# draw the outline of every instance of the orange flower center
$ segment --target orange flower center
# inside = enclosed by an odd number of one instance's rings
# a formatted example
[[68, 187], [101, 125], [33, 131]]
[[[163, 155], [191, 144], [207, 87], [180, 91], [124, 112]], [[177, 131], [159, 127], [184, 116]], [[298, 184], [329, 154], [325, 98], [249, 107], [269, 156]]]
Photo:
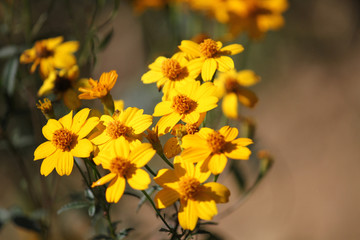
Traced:
[[200, 48], [200, 51], [202, 55], [206, 58], [211, 58], [215, 56], [217, 54], [218, 50], [217, 44], [216, 41], [215, 41], [211, 39], [206, 39], [201, 43], [199, 44]]
[[190, 177], [184, 177], [182, 178], [181, 178], [179, 183], [181, 194], [182, 192], [182, 197], [186, 199], [184, 200], [190, 199], [194, 199], [194, 198], [197, 194], [199, 191], [201, 187], [200, 183], [196, 178]]
[[77, 141], [77, 135], [66, 129], [58, 129], [53, 133], [52, 142], [56, 147], [57, 148], [62, 150], [63, 151], [69, 151], [76, 145]]
[[167, 59], [163, 61], [161, 69], [162, 69], [162, 72], [164, 75], [165, 76], [171, 80], [176, 80], [182, 72], [182, 68], [178, 61], [173, 59]]
[[235, 94], [238, 90], [239, 88], [239, 85], [237, 81], [236, 80], [236, 79], [230, 77], [225, 80], [225, 88], [227, 92], [235, 92]]
[[46, 45], [41, 42], [36, 42], [35, 45], [36, 56], [39, 58], [49, 58], [47, 57], [53, 56], [54, 52], [50, 50], [47, 49]]
[[194, 134], [199, 131], [199, 129], [196, 123], [192, 124], [187, 123], [185, 126], [187, 134], [192, 134], [190, 135]]
[[106, 129], [107, 133], [111, 138], [116, 139], [120, 137], [121, 136], [128, 137], [132, 131], [132, 128], [127, 126], [120, 122], [116, 120], [111, 122], [110, 122]]
[[128, 172], [128, 171], [134, 167], [134, 163], [133, 165], [129, 160], [122, 158], [118, 157], [114, 159], [113, 159], [110, 166], [110, 171], [114, 173], [118, 174], [122, 176], [125, 176]]
[[210, 147], [211, 148], [213, 153], [219, 153], [223, 151], [226, 143], [225, 138], [223, 135], [216, 131], [212, 132], [214, 133], [209, 134], [208, 139], [207, 137], [207, 142]]
[[173, 103], [172, 107], [177, 113], [182, 114], [188, 114], [195, 110], [197, 106], [197, 104], [195, 101], [184, 95], [178, 95], [173, 98]]

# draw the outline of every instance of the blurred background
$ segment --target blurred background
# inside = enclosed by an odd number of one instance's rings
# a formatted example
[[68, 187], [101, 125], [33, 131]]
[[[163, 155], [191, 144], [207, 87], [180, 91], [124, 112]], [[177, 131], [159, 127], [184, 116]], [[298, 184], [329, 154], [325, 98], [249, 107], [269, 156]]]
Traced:
[[[275, 160], [272, 169], [257, 187], [245, 200], [241, 198], [242, 192], [237, 190], [232, 174], [220, 176], [219, 181], [230, 187], [232, 192], [229, 204], [219, 207], [220, 214], [213, 220], [219, 224], [207, 227], [221, 239], [273, 240], [286, 239], [298, 240], [303, 239], [336, 240], [341, 239], [360, 239], [360, 229], [357, 225], [360, 219], [360, 190], [356, 187], [360, 180], [360, 125], [360, 1], [315, 0], [311, 1], [292, 0], [284, 14], [285, 25], [281, 30], [267, 33], [263, 39], [249, 43], [246, 36], [240, 36], [232, 41], [244, 44], [247, 61], [239, 57], [237, 65], [255, 71], [261, 78], [261, 82], [252, 88], [260, 99], [255, 109], [241, 109], [243, 115], [251, 118], [256, 124], [254, 152], [259, 149], [267, 149]], [[191, 39], [193, 32], [179, 29], [177, 35], [173, 26], [187, 23], [189, 13], [176, 12], [169, 16], [174, 9], [159, 10], [151, 9], [141, 13], [135, 12], [130, 2], [121, 1], [119, 6], [103, 1], [52, 1], [48, 0], [34, 1], [1, 0], [1, 46], [19, 46], [11, 56], [16, 56], [24, 50], [32, 46], [34, 40], [64, 35], [67, 40], [78, 40], [83, 44], [78, 59], [82, 63], [81, 76], [98, 79], [101, 73], [116, 70], [119, 76], [112, 94], [115, 99], [124, 99], [125, 107], [134, 106], [145, 109], [145, 113], [152, 114], [154, 105], [162, 98], [154, 85], [145, 85], [139, 80], [157, 56], [173, 54], [182, 39]], [[50, 211], [54, 219], [51, 223], [52, 239], [89, 239], [93, 234], [92, 223], [85, 210], [71, 210], [56, 216], [56, 211], [84, 187], [79, 173], [75, 171], [68, 177], [60, 177], [53, 174], [46, 178], [39, 174], [40, 162], [33, 162], [33, 151], [42, 141], [41, 128], [47, 122], [36, 108], [36, 92], [41, 83], [36, 77], [24, 75], [29, 66], [18, 65], [15, 83], [10, 82], [2, 75], [2, 93], [0, 99], [0, 114], [3, 128], [0, 129], [0, 220], [5, 219], [9, 211], [23, 213], [41, 218], [43, 213], [28, 205], [32, 196], [27, 191], [29, 179], [40, 189], [44, 186], [57, 188], [55, 198], [48, 200], [45, 195], [38, 196], [41, 202], [48, 202], [55, 210]], [[162, 225], [149, 205], [144, 205], [137, 214], [133, 210], [138, 205], [131, 196], [123, 197], [113, 209], [113, 218], [120, 221], [121, 228], [135, 227], [135, 231], [131, 232], [130, 239], [157, 239], [166, 238], [156, 233]], [[17, 224], [11, 221], [0, 224], [0, 239], [39, 239], [29, 224], [23, 224], [28, 218], [20, 218]], [[247, 175], [247, 185], [252, 186], [258, 166], [250, 161], [238, 164]], [[27, 29], [24, 24], [39, 26], [34, 39], [23, 33]], [[16, 62], [0, 51], [0, 61], [2, 67]], [[88, 33], [94, 20], [94, 25], [103, 26], [95, 33]], [[9, 11], [20, 17], [9, 24]], [[88, 106], [101, 106], [95, 101], [83, 102]], [[28, 225], [26, 229], [18, 225]], [[208, 30], [200, 29], [197, 33]]]

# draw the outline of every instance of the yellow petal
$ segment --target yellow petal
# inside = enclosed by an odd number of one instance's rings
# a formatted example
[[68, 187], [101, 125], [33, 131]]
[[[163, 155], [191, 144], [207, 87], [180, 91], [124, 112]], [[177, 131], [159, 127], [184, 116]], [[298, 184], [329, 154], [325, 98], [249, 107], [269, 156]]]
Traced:
[[100, 145], [105, 143], [109, 141], [112, 138], [105, 132], [107, 131], [103, 131], [101, 134], [92, 139], [91, 140], [92, 143], [96, 145]]
[[42, 132], [44, 136], [46, 139], [51, 141], [52, 139], [53, 133], [57, 130], [62, 128], [62, 126], [57, 120], [53, 119], [49, 119], [46, 125], [42, 128]]
[[74, 116], [73, 121], [73, 123], [71, 128], [72, 132], [77, 133], [79, 133], [78, 132], [84, 124], [90, 112], [90, 110], [89, 108], [85, 108], [81, 110]]
[[147, 84], [156, 82], [165, 76], [162, 74], [164, 73], [156, 71], [152, 70], [151, 70], [142, 75], [141, 79], [144, 84]]
[[228, 188], [223, 185], [219, 183], [213, 182], [208, 182], [210, 183], [205, 183], [203, 186], [204, 191], [198, 194], [200, 199], [201, 195], [205, 194], [215, 201], [217, 203], [225, 203], [229, 201], [230, 192]]
[[93, 151], [93, 146], [91, 142], [87, 139], [79, 139], [77, 143], [73, 149], [72, 148], [71, 153], [74, 155], [72, 156], [83, 158], [89, 157], [91, 152]]
[[221, 134], [225, 137], [225, 141], [229, 142], [230, 141], [234, 140], [238, 135], [238, 129], [236, 128], [232, 128], [228, 126], [226, 126], [222, 127], [219, 131], [220, 135]]
[[40, 173], [45, 176], [48, 176], [53, 170], [56, 166], [59, 158], [60, 160], [62, 151], [59, 149], [52, 154], [43, 160], [40, 170]]
[[204, 97], [200, 99], [199, 98], [197, 109], [198, 112], [206, 112], [211, 110], [217, 107], [218, 98], [214, 96], [207, 96], [209, 97]]
[[199, 119], [200, 117], [200, 113], [198, 111], [194, 111], [188, 114], [184, 114], [182, 118], [181, 119], [186, 123], [192, 124], [196, 123]]
[[186, 53], [190, 55], [195, 57], [199, 57], [201, 55], [200, 50], [199, 44], [196, 43], [192, 41], [188, 40], [183, 40], [180, 45], [179, 48], [181, 51]]
[[76, 60], [75, 56], [67, 53], [60, 52], [56, 51], [58, 52], [55, 52], [54, 57], [53, 64], [54, 62], [54, 67], [62, 69], [63, 68], [69, 68], [74, 65], [76, 64]]
[[113, 146], [108, 146], [110, 150], [113, 149], [115, 150], [116, 157], [122, 157], [126, 159], [128, 159], [129, 158], [130, 148], [128, 141], [123, 137], [122, 136], [120, 137], [114, 141], [111, 141], [108, 145], [113, 144]]
[[85, 137], [98, 125], [99, 121], [98, 117], [92, 117], [88, 119], [87, 119], [85, 123], [82, 127], [77, 134], [78, 134], [78, 138], [81, 139]]
[[93, 183], [91, 187], [94, 187], [106, 184], [108, 182], [114, 178], [114, 176], [115, 178], [117, 174], [115, 173], [110, 173], [106, 175], [99, 179], [95, 182]]
[[204, 82], [205, 81], [210, 81], [212, 78], [218, 66], [216, 65], [218, 65], [216, 60], [212, 58], [208, 58], [210, 59], [206, 59], [202, 67], [201, 75]]
[[205, 97], [212, 96], [214, 95], [216, 88], [213, 83], [209, 82], [206, 82], [202, 84], [196, 92], [194, 99], [195, 100], [200, 100]]
[[195, 145], [199, 147], [184, 149], [180, 156], [184, 159], [182, 160], [193, 163], [197, 162], [202, 161], [208, 158], [211, 153], [211, 151], [207, 146], [201, 147], [199, 145]]
[[157, 208], [162, 209], [172, 205], [174, 203], [178, 200], [180, 196], [178, 192], [170, 188], [164, 188], [157, 193], [154, 199], [154, 201], [156, 205]]
[[234, 55], [240, 53], [244, 50], [244, 47], [240, 44], [230, 44], [230, 45], [223, 47], [220, 51], [223, 53], [221, 54], [228, 55]]
[[216, 154], [212, 155], [209, 161], [208, 166], [209, 170], [215, 175], [217, 175], [221, 173], [224, 169], [227, 163], [227, 157], [223, 154]]
[[173, 109], [171, 108], [172, 104], [170, 101], [164, 101], [159, 103], [155, 106], [155, 107], [153, 116], [161, 116], [169, 114], [173, 112]]
[[223, 112], [226, 117], [235, 119], [238, 117], [238, 113], [237, 109], [238, 109], [237, 95], [234, 93], [229, 93], [231, 94], [226, 94], [223, 99], [222, 106], [222, 108]]
[[72, 121], [73, 111], [69, 111], [71, 112], [69, 113], [63, 117], [59, 119], [59, 121], [62, 125], [65, 128], [69, 130], [70, 130], [72, 125]]
[[107, 188], [106, 193], [106, 199], [109, 203], [113, 202], [115, 203], [119, 201], [124, 192], [125, 188], [125, 180], [123, 177], [117, 176], [111, 181], [111, 182]]
[[48, 156], [49, 156], [55, 152], [56, 151], [56, 147], [53, 145], [51, 141], [46, 141], [37, 147], [34, 153], [34, 160], [37, 160], [45, 158]]
[[55, 84], [56, 75], [56, 71], [52, 71], [49, 75], [47, 79], [46, 78], [42, 85], [38, 91], [38, 96], [41, 96], [50, 94], [53, 90], [55, 86], [54, 84]]
[[198, 58], [194, 59], [189, 62], [188, 61], [187, 67], [189, 74], [190, 77], [194, 79], [200, 74], [203, 64], [205, 60], [204, 58]]
[[143, 143], [137, 147], [130, 153], [129, 158], [133, 164], [134, 163], [138, 168], [142, 167], [148, 163], [152, 158], [155, 154], [157, 152], [153, 149], [151, 144], [149, 143]]
[[212, 220], [213, 216], [214, 216], [218, 213], [215, 201], [211, 200], [213, 201], [196, 201], [196, 208], [199, 218], [206, 220]]
[[206, 146], [206, 140], [202, 138], [197, 134], [187, 134], [189, 135], [185, 135], [182, 139], [182, 143], [181, 147], [186, 149], [187, 148], [193, 147]]
[[237, 78], [237, 82], [241, 85], [247, 87], [251, 86], [259, 82], [260, 81], [260, 77], [255, 74], [252, 70], [243, 70], [239, 72], [238, 71]]
[[201, 168], [201, 164], [197, 164], [195, 167], [194, 177], [199, 180], [200, 183], [203, 183], [204, 182], [210, 177], [211, 173], [210, 171], [203, 171]]
[[238, 145], [239, 146], [247, 146], [253, 143], [253, 141], [251, 139], [247, 138], [237, 138], [239, 139], [232, 140], [231, 143], [234, 144]]
[[157, 176], [153, 178], [156, 183], [162, 187], [169, 187], [173, 189], [175, 189], [178, 187], [178, 183], [179, 179], [176, 175], [174, 171], [175, 170], [165, 169], [161, 169], [160, 171], [159, 169]]
[[132, 173], [126, 175], [128, 183], [133, 189], [140, 190], [144, 190], [148, 188], [148, 186], [151, 182], [150, 176], [149, 175], [145, 170], [141, 169], [135, 169], [135, 171], [129, 171]]
[[56, 169], [57, 173], [61, 176], [66, 175], [70, 175], [71, 171], [72, 172], [74, 161], [73, 155], [69, 152], [65, 151], [61, 153], [60, 157], [57, 161]]
[[215, 59], [218, 64], [218, 70], [222, 72], [226, 72], [232, 70], [230, 69], [234, 69], [234, 64], [233, 59], [227, 56], [221, 56]]
[[251, 151], [246, 147], [238, 146], [234, 149], [232, 146], [228, 151], [226, 149], [224, 153], [227, 157], [228, 157], [232, 159], [248, 160], [250, 155], [251, 155]]
[[47, 48], [52, 50], [53, 49], [58, 46], [62, 41], [63, 43], [63, 38], [62, 36], [58, 36], [58, 37], [46, 39], [45, 41], [46, 45]]
[[180, 119], [180, 115], [174, 112], [170, 114], [162, 117], [158, 122], [156, 126], [158, 127], [158, 134], [161, 135], [162, 135], [171, 131], [172, 128], [177, 124]]
[[162, 56], [158, 57], [157, 57], [155, 61], [151, 64], [148, 67], [152, 70], [159, 72], [162, 72], [162, 65], [163, 61], [167, 59], [166, 57]]
[[176, 137], [172, 137], [164, 144], [164, 148], [163, 149], [164, 153], [167, 158], [172, 158], [181, 153], [181, 148]]
[[79, 42], [77, 41], [68, 41], [66, 42], [65, 42], [59, 45], [56, 49], [56, 51], [68, 53], [73, 53], [77, 51], [79, 47]]
[[242, 87], [239, 91], [238, 96], [240, 102], [244, 105], [251, 108], [255, 106], [258, 101], [258, 99], [255, 93], [250, 90], [243, 88]]
[[183, 229], [193, 230], [195, 228], [198, 218], [197, 214], [196, 205], [194, 201], [190, 199], [186, 201], [185, 200], [181, 200], [181, 203], [178, 215], [178, 219], [180, 224]]
[[151, 126], [152, 122], [152, 116], [150, 115], [141, 115], [136, 117], [135, 117], [128, 122], [128, 126], [133, 128], [134, 130], [134, 134], [139, 134], [143, 132]]

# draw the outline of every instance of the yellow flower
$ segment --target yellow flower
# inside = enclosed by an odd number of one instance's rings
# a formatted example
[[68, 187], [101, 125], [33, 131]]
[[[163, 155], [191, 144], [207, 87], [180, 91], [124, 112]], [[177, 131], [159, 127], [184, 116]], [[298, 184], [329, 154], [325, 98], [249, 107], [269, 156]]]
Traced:
[[175, 89], [171, 91], [170, 95], [168, 100], [163, 99], [163, 101], [157, 104], [155, 107], [153, 116], [164, 116], [157, 122], [158, 129], [158, 133], [161, 135], [166, 133], [170, 131], [176, 124], [180, 119], [187, 123], [196, 123], [199, 119], [201, 113], [205, 113], [210, 110], [217, 106], [218, 98], [213, 95], [214, 91], [216, 90], [214, 85], [210, 82], [205, 83], [201, 85], [199, 81], [192, 81], [192, 82], [177, 85]]
[[230, 31], [234, 37], [235, 36], [242, 32], [248, 32], [251, 38], [256, 39], [263, 37], [266, 32], [270, 30], [277, 30], [283, 26], [285, 21], [282, 14], [288, 7], [288, 0], [242, 0], [237, 3], [232, 5], [237, 7], [231, 7], [232, 14], [230, 14], [230, 18], [229, 23]]
[[79, 43], [76, 41], [70, 41], [63, 43], [63, 37], [61, 36], [59, 37], [46, 39], [35, 42], [35, 44], [33, 48], [25, 50], [23, 54], [20, 57], [20, 62], [25, 64], [29, 63], [33, 63], [31, 69], [32, 74], [36, 69], [39, 64], [40, 66], [40, 72], [43, 77], [47, 77], [52, 70], [56, 69], [60, 69], [69, 68], [76, 64], [76, 59], [73, 53], [77, 51], [79, 47]]
[[223, 112], [228, 118], [232, 118], [236, 119], [238, 116], [238, 101], [244, 105], [248, 107], [254, 107], [258, 100], [258, 99], [254, 92], [246, 88], [255, 84], [260, 80], [260, 77], [256, 75], [253, 71], [249, 70], [245, 70], [237, 72], [234, 70], [224, 73], [220, 73], [218, 77], [214, 81], [214, 85], [218, 87], [217, 90], [217, 95], [219, 99], [224, 96], [222, 104], [222, 108]]
[[98, 158], [99, 158], [103, 168], [110, 170], [110, 173], [101, 178], [92, 184], [93, 187], [99, 186], [111, 181], [106, 190], [106, 201], [115, 203], [119, 201], [124, 192], [126, 184], [125, 179], [132, 188], [139, 190], [145, 190], [151, 182], [151, 180], [147, 172], [140, 168], [146, 165], [154, 155], [155, 151], [149, 143], [138, 144], [135, 148], [131, 150], [128, 142], [124, 138], [120, 138], [115, 141], [114, 146], [106, 150], [99, 153]]
[[[117, 112], [112, 116], [106, 115], [102, 115], [100, 119], [100, 123], [101, 121], [105, 127], [102, 132], [91, 140], [94, 144], [99, 146], [101, 152], [103, 148], [112, 147], [109, 145], [113, 145], [115, 140], [119, 138], [125, 138], [129, 142], [137, 141], [141, 137], [140, 134], [144, 132], [152, 123], [152, 116], [150, 115], [143, 114], [143, 110], [134, 107], [130, 107], [123, 111]], [[98, 158], [96, 156], [93, 161], [97, 164], [99, 164]]]
[[79, 88], [79, 91], [84, 93], [78, 95], [79, 99], [87, 99], [87, 100], [99, 98], [103, 98], [109, 94], [111, 89], [113, 88], [116, 82], [118, 75], [114, 70], [109, 72], [101, 74], [99, 81], [96, 81], [91, 78], [88, 81], [91, 87], [87, 88], [83, 88], [83, 87]]
[[197, 69], [201, 70], [201, 76], [204, 81], [210, 81], [212, 78], [216, 70], [223, 72], [229, 71], [234, 68], [234, 63], [232, 59], [225, 55], [234, 55], [239, 53], [244, 50], [243, 46], [239, 44], [232, 44], [222, 48], [222, 43], [219, 41], [217, 42], [211, 39], [206, 39], [200, 44], [187, 40], [183, 40], [179, 46], [180, 50], [196, 58], [189, 62], [188, 67], [192, 69]]
[[145, 84], [153, 83], [156, 82], [158, 89], [163, 89], [164, 97], [167, 98], [170, 91], [176, 87], [180, 83], [186, 81], [193, 81], [199, 75], [200, 71], [197, 69], [187, 68], [188, 61], [184, 56], [178, 53], [174, 54], [172, 58], [158, 57], [153, 63], [149, 65], [150, 70], [142, 76], [141, 80]]
[[78, 92], [77, 91], [78, 87], [87, 84], [81, 79], [78, 81], [79, 69], [77, 65], [75, 65], [68, 69], [63, 69], [59, 71], [57, 70], [52, 70], [49, 75], [44, 81], [38, 92], [38, 96], [42, 96], [47, 95], [54, 93], [58, 98], [62, 98], [65, 104], [69, 109], [74, 110], [78, 109], [81, 105], [81, 103], [77, 96]]
[[206, 171], [210, 170], [214, 175], [220, 174], [224, 169], [227, 163], [227, 158], [247, 160], [252, 152], [245, 146], [253, 143], [251, 139], [247, 138], [236, 138], [238, 134], [238, 130], [236, 128], [232, 128], [228, 126], [224, 126], [218, 131], [205, 127], [201, 128], [199, 132], [192, 135], [187, 135], [182, 138], [182, 148], [184, 149], [181, 155], [184, 161], [197, 162], [202, 166], [202, 171]]
[[147, 9], [148, 8], [159, 8], [164, 7], [168, 0], [134, 0], [133, 3], [133, 7], [136, 13], [141, 13]]
[[154, 200], [158, 209], [166, 208], [180, 199], [180, 208], [178, 214], [178, 220], [183, 229], [193, 230], [194, 229], [199, 218], [206, 220], [211, 220], [217, 213], [216, 203], [227, 203], [231, 192], [226, 187], [219, 183], [213, 182], [204, 183], [210, 175], [210, 172], [202, 172], [199, 165], [195, 166], [191, 163], [183, 161], [179, 156], [174, 159], [174, 170], [165, 169], [161, 169], [153, 180], [163, 188], [156, 195]]
[[115, 100], [114, 103], [114, 107], [115, 111], [123, 111], [124, 109], [124, 101], [122, 100]]
[[37, 108], [41, 110], [44, 116], [48, 119], [53, 118], [49, 116], [54, 116], [54, 113], [52, 103], [48, 98], [44, 98], [43, 101], [43, 103], [40, 99], [38, 102], [40, 103], [36, 104]]
[[93, 145], [86, 137], [98, 123], [98, 117], [87, 118], [91, 109], [85, 108], [80, 111], [73, 117], [73, 111], [58, 120], [53, 119], [49, 119], [46, 125], [42, 129], [43, 134], [48, 141], [45, 142], [38, 146], [34, 153], [34, 160], [44, 159], [40, 170], [41, 174], [47, 176], [56, 168], [57, 173], [62, 176], [63, 174], [69, 175], [71, 172], [73, 167], [74, 161], [73, 157], [78, 157], [82, 158], [89, 157], [93, 149]]

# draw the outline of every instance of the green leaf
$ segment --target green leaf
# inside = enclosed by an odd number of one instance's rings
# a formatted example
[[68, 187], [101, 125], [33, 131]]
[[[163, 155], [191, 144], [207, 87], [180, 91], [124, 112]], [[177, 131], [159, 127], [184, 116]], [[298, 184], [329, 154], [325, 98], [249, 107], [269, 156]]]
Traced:
[[246, 179], [241, 170], [236, 161], [232, 161], [230, 167], [230, 169], [234, 175], [237, 183], [241, 191], [243, 191], [245, 189], [246, 185]]
[[2, 79], [3, 85], [9, 95], [12, 95], [15, 89], [16, 75], [18, 68], [19, 61], [18, 60], [16, 57], [14, 57], [5, 62], [5, 66], [2, 73]]
[[2, 47], [0, 50], [0, 59], [13, 57], [15, 55], [19, 52], [19, 50], [17, 46], [11, 45], [7, 45], [9, 46]]
[[40, 233], [41, 231], [41, 226], [38, 221], [33, 220], [29, 218], [26, 216], [20, 215], [16, 215], [18, 216], [13, 216], [12, 219], [13, 223], [18, 226], [26, 229], [34, 231]]
[[104, 50], [110, 42], [113, 36], [114, 31], [113, 27], [105, 36], [101, 42], [100, 43], [98, 49], [100, 50]]
[[125, 229], [124, 229], [120, 232], [117, 234], [116, 239], [119, 240], [123, 239], [128, 236], [130, 232], [134, 230], [134, 228], [127, 228]]
[[88, 214], [91, 218], [92, 217], [95, 215], [96, 209], [96, 207], [93, 203], [88, 209]]
[[61, 207], [57, 212], [57, 214], [61, 214], [62, 212], [74, 209], [86, 208], [90, 206], [91, 203], [87, 202], [89, 201], [74, 201], [76, 202], [71, 202]]

